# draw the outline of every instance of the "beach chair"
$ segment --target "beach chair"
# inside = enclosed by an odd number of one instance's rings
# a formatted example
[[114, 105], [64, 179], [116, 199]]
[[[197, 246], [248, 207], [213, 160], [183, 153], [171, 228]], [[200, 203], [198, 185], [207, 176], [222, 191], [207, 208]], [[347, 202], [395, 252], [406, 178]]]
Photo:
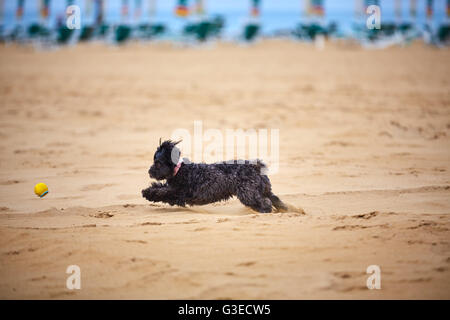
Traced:
[[61, 45], [63, 44], [67, 44], [70, 40], [74, 31], [74, 29], [70, 29], [66, 27], [68, 26], [62, 26], [58, 28], [57, 27], [56, 34], [57, 32], [56, 42]]
[[314, 41], [318, 35], [328, 36], [329, 32], [327, 28], [324, 27], [317, 23], [312, 23], [310, 24], [301, 24], [297, 25], [296, 29], [294, 29], [293, 34], [297, 38], [309, 41]]
[[251, 42], [255, 40], [255, 39], [258, 35], [260, 31], [260, 25], [257, 23], [255, 23], [251, 22], [244, 26], [244, 29], [242, 37], [247, 42]]
[[166, 31], [166, 26], [163, 24], [157, 23], [155, 24], [140, 24], [137, 28], [138, 38], [145, 39], [151, 39], [160, 35], [164, 34]]
[[48, 28], [38, 23], [33, 23], [28, 27], [27, 32], [28, 39], [32, 40], [33, 41], [38, 41], [42, 43], [43, 44], [50, 44], [52, 41], [52, 31]]
[[438, 28], [437, 35], [437, 40], [438, 40], [440, 44], [446, 45], [450, 45], [450, 24], [443, 24]]
[[164, 24], [158, 23], [154, 24], [153, 23], [150, 27], [151, 32], [153, 36], [158, 36], [163, 34], [167, 31], [167, 27]]
[[112, 30], [110, 26], [105, 23], [101, 23], [96, 29], [95, 36], [102, 39], [107, 37], [111, 30]]
[[225, 21], [224, 17], [220, 15], [215, 15], [211, 20], [211, 35], [215, 37], [220, 37], [223, 29], [225, 25]]
[[82, 42], [91, 40], [94, 36], [95, 32], [95, 27], [91, 25], [92, 26], [83, 26], [80, 33], [79, 40], [80, 41]]
[[196, 40], [200, 42], [202, 42], [206, 41], [212, 37], [217, 31], [217, 26], [214, 25], [213, 21], [207, 20], [205, 19], [195, 23], [190, 23], [185, 26], [183, 30], [183, 34], [186, 36], [191, 37]]
[[187, 35], [192, 35], [197, 41], [202, 42], [206, 41], [212, 36], [213, 32], [213, 24], [208, 20], [202, 20], [200, 22], [186, 26], [185, 30]]
[[22, 42], [25, 40], [26, 36], [26, 32], [24, 28], [20, 25], [16, 25], [11, 31], [9, 34], [6, 34], [5, 38], [7, 41], [18, 42]]
[[115, 36], [114, 38], [116, 43], [119, 44], [123, 44], [128, 40], [130, 39], [132, 33], [132, 29], [130, 26], [126, 25], [118, 25], [115, 29]]
[[198, 41], [203, 42], [207, 40], [212, 34], [212, 23], [209, 21], [206, 20], [199, 23], [196, 30], [196, 38]]

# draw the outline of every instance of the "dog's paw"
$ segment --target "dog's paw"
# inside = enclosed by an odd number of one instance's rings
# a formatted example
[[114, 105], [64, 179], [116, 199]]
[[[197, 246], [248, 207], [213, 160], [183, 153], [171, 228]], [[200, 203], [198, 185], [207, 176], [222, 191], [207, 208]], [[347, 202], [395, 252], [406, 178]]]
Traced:
[[141, 191], [142, 197], [143, 197], [149, 200], [150, 200], [151, 196], [151, 193], [150, 188], [146, 188], [148, 189], [144, 189]]
[[174, 199], [167, 201], [168, 204], [172, 206], [186, 207], [186, 204], [184, 200], [180, 199]]

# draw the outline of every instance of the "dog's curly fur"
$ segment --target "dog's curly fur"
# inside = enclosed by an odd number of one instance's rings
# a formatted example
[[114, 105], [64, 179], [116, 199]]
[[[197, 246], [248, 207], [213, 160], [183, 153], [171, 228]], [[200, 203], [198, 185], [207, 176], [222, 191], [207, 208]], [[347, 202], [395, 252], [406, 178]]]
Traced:
[[181, 163], [178, 172], [174, 172], [180, 157], [180, 151], [175, 145], [181, 141], [175, 142], [168, 140], [161, 143], [154, 155], [154, 163], [149, 170], [150, 177], [159, 180], [166, 180], [166, 183], [155, 182], [147, 189], [142, 190], [142, 196], [151, 202], [162, 202], [177, 206], [194, 205], [202, 205], [229, 199], [234, 195], [245, 205], [258, 212], [264, 213], [272, 212], [272, 206], [279, 210], [287, 210], [286, 206], [277, 196], [272, 193], [270, 179], [263, 173], [267, 166], [260, 160], [253, 161], [236, 161], [212, 164], [198, 163]]

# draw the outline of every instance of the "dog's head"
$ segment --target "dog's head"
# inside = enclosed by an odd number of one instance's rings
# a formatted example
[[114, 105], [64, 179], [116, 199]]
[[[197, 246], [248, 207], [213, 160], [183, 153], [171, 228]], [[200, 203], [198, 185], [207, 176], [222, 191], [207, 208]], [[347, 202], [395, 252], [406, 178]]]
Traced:
[[170, 140], [164, 141], [162, 144], [160, 138], [160, 145], [157, 149], [154, 155], [154, 162], [148, 171], [151, 178], [155, 179], [160, 180], [168, 179], [174, 175], [174, 170], [177, 165], [180, 158], [180, 150], [175, 146], [182, 141], [174, 142]]

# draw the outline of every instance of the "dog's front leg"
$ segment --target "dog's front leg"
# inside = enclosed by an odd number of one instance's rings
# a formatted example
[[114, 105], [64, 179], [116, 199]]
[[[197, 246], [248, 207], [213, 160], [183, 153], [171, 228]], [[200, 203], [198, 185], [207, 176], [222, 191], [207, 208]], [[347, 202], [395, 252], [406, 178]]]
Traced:
[[148, 200], [148, 201], [157, 202], [162, 201], [161, 198], [161, 191], [168, 186], [165, 184], [154, 182], [151, 186], [146, 189], [142, 189], [142, 196]]
[[166, 184], [157, 183], [153, 183], [152, 186], [146, 189], [142, 190], [143, 197], [152, 202], [162, 202], [167, 203], [171, 205], [185, 206], [185, 202], [181, 196], [174, 190]]

